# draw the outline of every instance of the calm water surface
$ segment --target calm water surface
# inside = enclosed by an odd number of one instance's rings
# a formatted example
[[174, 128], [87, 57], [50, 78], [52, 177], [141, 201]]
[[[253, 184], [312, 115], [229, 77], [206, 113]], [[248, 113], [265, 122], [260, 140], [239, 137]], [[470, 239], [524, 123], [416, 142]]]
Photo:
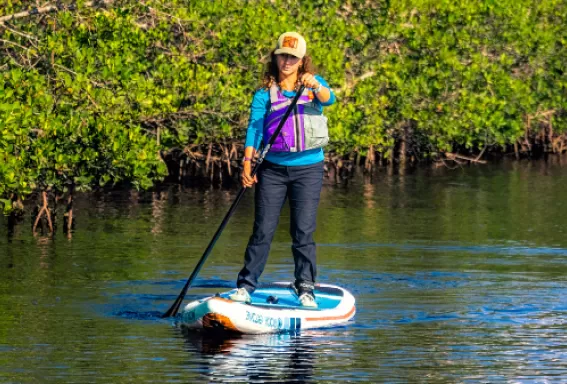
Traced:
[[[79, 197], [75, 208], [76, 228], [71, 240], [62, 233], [62, 221], [54, 239], [32, 235], [29, 215], [9, 234], [5, 217], [0, 222], [0, 383], [151, 383], [242, 382], [495, 383], [567, 383], [567, 165], [554, 161], [512, 163], [459, 169], [418, 170], [404, 175], [390, 175], [384, 170], [370, 178], [357, 176], [346, 185], [324, 187], [317, 233], [320, 281], [341, 285], [352, 291], [358, 300], [355, 320], [343, 328], [303, 332], [299, 334], [225, 338], [188, 334], [158, 316], [170, 306], [181, 289], [234, 198], [235, 191], [198, 190], [173, 187], [161, 193], [116, 192]], [[252, 226], [252, 193], [243, 201], [188, 294], [188, 301], [233, 285]], [[293, 274], [288, 233], [289, 214], [284, 210], [263, 281], [289, 280]]]

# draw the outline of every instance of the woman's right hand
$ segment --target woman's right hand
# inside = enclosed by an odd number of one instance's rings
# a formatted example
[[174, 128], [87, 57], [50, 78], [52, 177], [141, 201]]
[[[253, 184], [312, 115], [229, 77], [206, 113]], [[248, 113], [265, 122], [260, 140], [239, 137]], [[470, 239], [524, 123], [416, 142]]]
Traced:
[[243, 165], [243, 169], [241, 177], [241, 182], [243, 187], [247, 188], [252, 187], [256, 182], [257, 184], [257, 176], [251, 177], [252, 169], [251, 161], [246, 160], [248, 161], [244, 161]]

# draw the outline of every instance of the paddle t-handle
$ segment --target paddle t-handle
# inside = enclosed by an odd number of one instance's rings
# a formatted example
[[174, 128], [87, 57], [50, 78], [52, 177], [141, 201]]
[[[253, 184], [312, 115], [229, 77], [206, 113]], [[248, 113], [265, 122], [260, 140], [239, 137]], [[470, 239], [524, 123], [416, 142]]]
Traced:
[[[220, 225], [207, 247], [198, 263], [173, 304], [161, 317], [164, 318], [176, 316], [187, 292], [191, 284], [198, 274], [204, 263], [227, 224], [237, 207], [245, 192], [248, 188], [243, 186], [239, 192]], [[268, 153], [276, 138], [279, 134], [288, 117], [296, 106], [299, 99], [305, 88], [302, 84], [291, 103], [280, 121], [280, 122], [270, 139], [261, 152], [251, 175], [252, 177], [256, 175], [267, 153]]]

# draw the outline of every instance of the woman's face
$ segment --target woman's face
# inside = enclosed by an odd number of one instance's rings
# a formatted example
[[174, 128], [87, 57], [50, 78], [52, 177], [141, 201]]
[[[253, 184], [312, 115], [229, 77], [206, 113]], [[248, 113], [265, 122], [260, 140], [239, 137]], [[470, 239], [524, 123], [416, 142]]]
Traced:
[[294, 73], [298, 71], [302, 63], [301, 59], [292, 55], [286, 54], [280, 54], [276, 56], [278, 68], [280, 72], [285, 75], [289, 75]]

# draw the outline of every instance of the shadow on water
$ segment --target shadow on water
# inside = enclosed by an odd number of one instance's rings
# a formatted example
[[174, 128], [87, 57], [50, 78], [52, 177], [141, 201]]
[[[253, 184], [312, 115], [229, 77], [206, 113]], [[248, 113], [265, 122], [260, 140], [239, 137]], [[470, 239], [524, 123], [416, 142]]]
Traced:
[[148, 321], [160, 320], [163, 313], [156, 311], [142, 312], [130, 311], [127, 310], [123, 311], [119, 311], [113, 315], [124, 319], [137, 320], [150, 320]]
[[314, 347], [316, 340], [315, 335], [310, 334], [231, 335], [227, 334], [221, 335], [202, 332], [194, 332], [179, 328], [185, 342], [186, 348], [189, 355], [188, 363], [193, 365], [197, 361], [201, 366], [198, 370], [211, 381], [261, 383], [269, 382], [286, 383], [309, 383], [314, 381], [314, 366], [316, 357]]

